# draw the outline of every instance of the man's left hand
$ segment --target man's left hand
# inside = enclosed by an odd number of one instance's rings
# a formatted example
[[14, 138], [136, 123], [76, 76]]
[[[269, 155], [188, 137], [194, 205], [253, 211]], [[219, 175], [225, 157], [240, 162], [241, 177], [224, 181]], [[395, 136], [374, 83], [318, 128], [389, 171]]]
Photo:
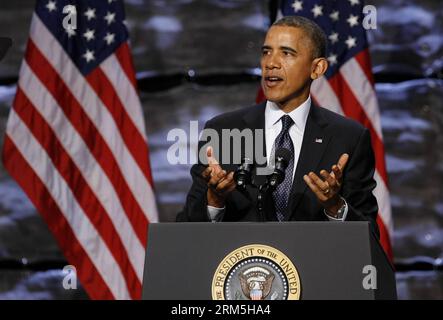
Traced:
[[313, 172], [311, 172], [303, 177], [309, 188], [313, 191], [317, 198], [328, 213], [336, 217], [339, 209], [345, 204], [339, 194], [342, 183], [343, 172], [349, 158], [349, 154], [342, 154], [338, 161], [338, 163], [332, 166], [332, 171], [330, 172], [323, 170], [320, 171], [321, 178]]

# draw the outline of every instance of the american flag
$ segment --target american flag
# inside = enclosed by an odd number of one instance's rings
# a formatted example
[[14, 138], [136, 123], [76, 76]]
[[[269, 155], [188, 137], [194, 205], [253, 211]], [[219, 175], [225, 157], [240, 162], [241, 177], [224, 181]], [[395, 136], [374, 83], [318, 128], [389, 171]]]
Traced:
[[[297, 0], [295, 1], [282, 1], [277, 17], [293, 15], [304, 16], [316, 22], [325, 32], [328, 39], [328, 46], [327, 59], [330, 64], [325, 76], [314, 81], [311, 90], [311, 94], [316, 103], [321, 106], [358, 121], [369, 129], [376, 160], [376, 166], [375, 179], [377, 183], [374, 193], [378, 201], [379, 213], [377, 220], [380, 231], [380, 241], [387, 255], [392, 260], [392, 251], [390, 237], [393, 233], [393, 229], [387, 176], [379, 109], [375, 92], [367, 41], [366, 32], [362, 24], [364, 18], [363, 9], [364, 5], [363, 0]], [[258, 100], [263, 99], [259, 94]]]
[[[3, 152], [4, 166], [25, 191], [49, 226], [69, 263], [75, 267], [79, 280], [92, 299], [140, 299], [148, 224], [158, 220], [149, 161], [147, 140], [141, 105], [137, 93], [135, 77], [128, 41], [123, 2], [119, 0], [38, 0], [32, 19], [29, 39], [20, 72], [16, 95], [8, 120]], [[62, 13], [65, 5], [74, 5], [77, 17], [77, 28], [65, 28], [63, 22], [69, 13]]]

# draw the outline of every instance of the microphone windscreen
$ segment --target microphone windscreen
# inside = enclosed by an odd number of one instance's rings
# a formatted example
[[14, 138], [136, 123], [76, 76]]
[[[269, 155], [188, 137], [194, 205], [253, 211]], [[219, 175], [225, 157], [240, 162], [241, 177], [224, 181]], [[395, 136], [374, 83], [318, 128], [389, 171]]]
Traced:
[[275, 157], [278, 158], [282, 158], [286, 163], [290, 163], [289, 162], [292, 156], [291, 152], [287, 149], [285, 148], [280, 148], [276, 150]]

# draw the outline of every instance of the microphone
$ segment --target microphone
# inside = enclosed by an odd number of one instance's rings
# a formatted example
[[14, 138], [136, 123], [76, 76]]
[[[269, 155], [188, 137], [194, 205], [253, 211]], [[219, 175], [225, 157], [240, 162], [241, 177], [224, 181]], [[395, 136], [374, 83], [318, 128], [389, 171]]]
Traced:
[[237, 169], [234, 173], [234, 178], [237, 187], [244, 188], [246, 187], [246, 185], [251, 183], [251, 172], [253, 168], [253, 164], [252, 160], [248, 158], [244, 158], [242, 163]]
[[275, 155], [275, 164], [273, 173], [269, 176], [269, 183], [271, 188], [274, 188], [284, 180], [285, 176], [285, 170], [287, 167], [292, 156], [291, 152], [287, 149], [285, 148], [281, 148], [276, 150]]

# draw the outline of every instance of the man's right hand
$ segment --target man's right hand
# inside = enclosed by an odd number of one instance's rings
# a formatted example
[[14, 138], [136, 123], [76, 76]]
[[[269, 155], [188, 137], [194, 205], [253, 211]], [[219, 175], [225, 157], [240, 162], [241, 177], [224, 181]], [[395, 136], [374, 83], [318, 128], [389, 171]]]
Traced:
[[213, 156], [213, 152], [212, 147], [208, 147], [206, 151], [207, 158], [208, 162], [208, 167], [202, 172], [202, 176], [208, 184], [207, 199], [208, 205], [213, 207], [222, 208], [225, 206], [225, 202], [226, 198], [236, 187], [234, 179], [234, 172], [230, 172], [229, 174], [224, 170], [221, 167], [217, 161]]

